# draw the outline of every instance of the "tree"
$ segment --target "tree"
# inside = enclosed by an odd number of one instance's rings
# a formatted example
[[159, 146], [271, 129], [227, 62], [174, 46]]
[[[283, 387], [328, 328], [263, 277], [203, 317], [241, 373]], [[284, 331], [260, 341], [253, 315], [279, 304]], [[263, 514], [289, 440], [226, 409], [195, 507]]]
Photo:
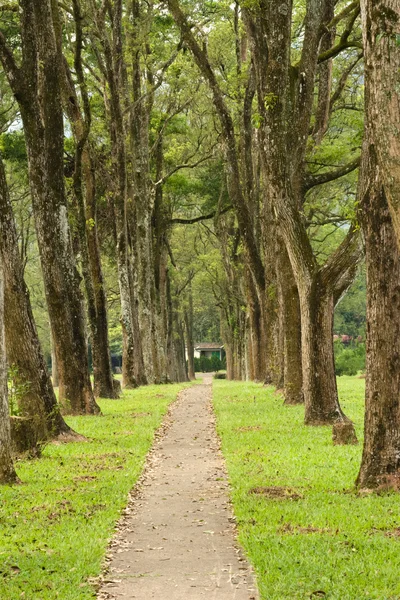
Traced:
[[95, 168], [93, 156], [93, 149], [89, 138], [92, 121], [92, 114], [89, 95], [82, 62], [83, 45], [84, 41], [82, 24], [83, 16], [79, 0], [73, 0], [73, 13], [75, 29], [74, 66], [82, 102], [80, 102], [68, 62], [64, 59], [64, 69], [65, 73], [63, 87], [64, 105], [70, 121], [75, 141], [75, 155], [73, 179], [73, 188], [76, 205], [76, 218], [82, 267], [82, 272], [85, 285], [87, 309], [90, 332], [94, 382], [94, 392], [96, 396], [106, 398], [117, 398], [119, 382], [113, 380], [110, 356], [106, 294], [102, 269], [98, 236], [96, 197], [97, 193]]
[[[319, 56], [318, 52], [324, 14], [320, 5], [312, 2], [307, 3], [306, 30], [300, 65], [293, 69], [290, 60], [292, 10], [277, 11], [275, 3], [262, 2], [255, 5], [247, 3], [242, 8], [252, 49], [257, 88], [260, 135], [259, 141], [265, 198], [263, 204], [262, 219], [265, 237], [274, 239], [274, 209], [277, 214], [280, 233], [287, 249], [300, 298], [302, 342], [303, 387], [306, 410], [305, 421], [309, 424], [323, 424], [345, 419], [338, 401], [334, 368], [332, 333], [334, 305], [348, 285], [355, 273], [354, 266], [361, 255], [359, 233], [351, 227], [345, 240], [320, 268], [314, 256], [300, 210], [304, 204], [305, 193], [313, 187], [338, 178], [355, 169], [359, 162], [358, 158], [341, 168], [320, 177], [311, 177], [305, 170], [305, 156], [312, 112], [315, 77]], [[239, 228], [246, 251], [253, 278], [259, 294], [267, 289], [264, 269], [270, 269], [270, 256], [276, 252], [272, 243], [263, 246], [264, 266], [255, 240], [250, 209], [241, 182], [233, 120], [206, 52], [198, 42], [177, 0], [168, 0], [168, 6], [194, 56], [195, 61], [211, 89], [215, 108], [220, 120], [228, 168], [228, 190], [237, 214]], [[350, 29], [344, 35], [342, 47], [347, 47], [347, 41], [358, 10], [350, 11]], [[266, 310], [268, 294], [260, 302], [261, 308], [270, 318], [274, 311]], [[293, 79], [298, 88], [293, 102]], [[327, 59], [334, 55], [328, 51]], [[301, 82], [306, 77], [306, 85]]]
[[[332, 335], [334, 305], [355, 275], [354, 264], [360, 260], [361, 254], [359, 234], [352, 226], [342, 243], [321, 266], [317, 263], [301, 213], [307, 191], [322, 180], [308, 181], [305, 168], [308, 136], [310, 130], [317, 65], [320, 60], [319, 50], [324, 23], [328, 27], [331, 19], [330, 2], [307, 2], [304, 29], [304, 38], [298, 65], [291, 65], [291, 33], [292, 13], [291, 9], [278, 11], [274, 3], [266, 0], [253, 7], [244, 6], [243, 12], [251, 43], [256, 72], [258, 107], [261, 119], [260, 133], [261, 163], [266, 194], [277, 213], [280, 231], [288, 253], [299, 293], [301, 316], [303, 384], [306, 424], [324, 424], [346, 419], [339, 405], [335, 378]], [[358, 163], [358, 159], [334, 173], [324, 175], [326, 182], [355, 169]], [[321, 75], [319, 82], [320, 91], [327, 79]], [[351, 17], [351, 25], [357, 14], [356, 8]], [[329, 102], [329, 94], [324, 101]], [[328, 50], [327, 59], [331, 56]]]
[[63, 156], [64, 144], [63, 117], [61, 94], [62, 54], [58, 32], [59, 25], [57, 5], [49, 0], [44, 2], [21, 0], [20, 31], [22, 46], [22, 61], [20, 67], [2, 31], [0, 34], [0, 57], [11, 88], [20, 108], [28, 154], [29, 176], [38, 242], [52, 332], [57, 358], [60, 383], [59, 389], [60, 401], [68, 401], [71, 412], [78, 414], [92, 414], [100, 411], [94, 399], [89, 376], [87, 350], [84, 329], [82, 302], [79, 286], [79, 279], [72, 251], [65, 193]]
[[8, 363], [15, 367], [19, 381], [23, 386], [24, 392], [21, 397], [19, 408], [22, 416], [27, 416], [31, 418], [37, 435], [37, 439], [42, 441], [67, 434], [72, 433], [69, 427], [65, 422], [61, 415], [43, 356], [31, 307], [29, 293], [24, 280], [22, 263], [19, 251], [15, 223], [10, 200], [3, 161], [0, 156], [0, 256], [3, 269], [3, 278], [5, 301], [5, 334]]
[[[363, 162], [360, 182], [362, 203], [360, 207], [360, 217], [366, 245], [367, 305], [367, 353], [365, 431], [363, 454], [357, 484], [361, 488], [373, 489], [379, 487], [399, 489], [400, 461], [400, 301], [398, 282], [400, 277], [400, 252], [396, 237], [396, 217], [392, 220], [389, 209], [389, 197], [393, 203], [391, 184], [387, 185], [387, 169], [390, 164], [389, 156], [383, 156], [387, 164], [382, 168], [382, 155], [378, 148], [382, 141], [386, 152], [387, 138], [377, 141], [375, 123], [377, 112], [386, 106], [386, 99], [382, 107], [376, 104], [380, 97], [376, 92], [376, 70], [381, 63], [380, 58], [371, 53], [371, 31], [364, 28], [364, 37], [367, 55], [367, 65], [365, 85], [365, 134]], [[391, 86], [390, 72], [385, 66], [379, 76], [382, 87]], [[376, 36], [376, 25], [365, 18], [372, 15], [367, 13], [364, 17], [364, 25], [370, 24]], [[382, 8], [379, 4], [376, 14], [379, 18], [385, 18]], [[393, 43], [387, 38], [382, 47], [387, 49]], [[391, 121], [392, 113], [388, 111], [386, 118]], [[390, 20], [394, 18], [388, 6]], [[386, 33], [392, 34], [392, 24]]]

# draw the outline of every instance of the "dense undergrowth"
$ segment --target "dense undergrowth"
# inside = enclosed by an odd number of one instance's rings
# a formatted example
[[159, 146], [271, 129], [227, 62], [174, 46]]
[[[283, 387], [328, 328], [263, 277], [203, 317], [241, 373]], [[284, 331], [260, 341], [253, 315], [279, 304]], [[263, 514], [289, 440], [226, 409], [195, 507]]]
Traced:
[[214, 382], [214, 399], [219, 433], [232, 487], [232, 498], [239, 528], [239, 538], [256, 570], [262, 600], [286, 600], [324, 598], [331, 600], [400, 600], [400, 503], [398, 494], [358, 496], [353, 488], [361, 459], [364, 381], [354, 377], [342, 377], [338, 379], [341, 402], [346, 414], [354, 420], [360, 442], [358, 446], [332, 446], [330, 427], [303, 427], [303, 407], [284, 407], [280, 396], [258, 384], [218, 380]]
[[113, 532], [115, 523], [127, 502], [127, 495], [141, 473], [146, 455], [153, 441], [155, 429], [160, 425], [163, 416], [183, 385], [147, 387], [125, 392], [122, 400], [99, 400], [103, 416], [67, 418], [68, 423], [77, 431], [87, 437], [88, 441], [63, 445], [47, 445], [40, 460], [20, 461], [16, 466], [22, 485], [0, 488], [0, 599], [5, 600], [16, 600], [20, 598], [27, 600], [87, 600], [95, 597], [94, 589], [89, 580], [99, 575], [108, 542]]

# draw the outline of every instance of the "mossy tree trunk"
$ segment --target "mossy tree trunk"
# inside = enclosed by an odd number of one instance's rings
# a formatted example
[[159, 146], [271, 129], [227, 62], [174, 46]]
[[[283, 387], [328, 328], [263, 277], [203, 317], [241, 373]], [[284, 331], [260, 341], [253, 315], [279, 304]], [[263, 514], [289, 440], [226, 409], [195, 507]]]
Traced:
[[5, 293], [5, 328], [7, 355], [8, 364], [16, 367], [16, 378], [21, 390], [19, 401], [19, 409], [22, 416], [31, 418], [36, 431], [37, 439], [43, 441], [72, 431], [61, 416], [47, 368], [41, 349], [36, 327], [33, 316], [28, 289], [25, 283], [23, 273], [23, 267], [19, 253], [17, 233], [6, 181], [4, 166], [0, 157], [0, 255], [3, 266]]

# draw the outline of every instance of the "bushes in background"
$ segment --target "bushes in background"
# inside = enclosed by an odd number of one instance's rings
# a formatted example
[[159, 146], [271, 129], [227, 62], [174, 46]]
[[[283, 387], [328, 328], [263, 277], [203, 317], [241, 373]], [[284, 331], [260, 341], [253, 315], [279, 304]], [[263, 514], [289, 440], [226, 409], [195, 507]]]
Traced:
[[221, 361], [218, 356], [213, 356], [210, 358], [205, 357], [204, 355], [199, 358], [195, 358], [194, 361], [195, 372], [218, 372], [219, 370], [226, 369], [226, 360], [224, 357]]
[[355, 375], [360, 371], [365, 371], [365, 363], [366, 359], [365, 344], [360, 342], [354, 342], [345, 347], [341, 341], [337, 340], [334, 344], [335, 358], [335, 371], [337, 375]]

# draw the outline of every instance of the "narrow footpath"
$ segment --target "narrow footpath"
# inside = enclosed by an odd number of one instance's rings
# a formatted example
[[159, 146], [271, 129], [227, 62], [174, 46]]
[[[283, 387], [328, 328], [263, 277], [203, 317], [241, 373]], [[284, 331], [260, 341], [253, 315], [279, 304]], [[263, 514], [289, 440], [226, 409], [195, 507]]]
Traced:
[[228, 485], [215, 431], [213, 414], [210, 408], [212, 376], [205, 376], [203, 384], [194, 386], [184, 391], [172, 409], [170, 416], [171, 424], [156, 445], [138, 495], [133, 494], [126, 516], [112, 545], [108, 573], [98, 596], [98, 600], [114, 599], [163, 600], [257, 600], [258, 596], [251, 569], [238, 548], [235, 539], [235, 529], [228, 497]]

